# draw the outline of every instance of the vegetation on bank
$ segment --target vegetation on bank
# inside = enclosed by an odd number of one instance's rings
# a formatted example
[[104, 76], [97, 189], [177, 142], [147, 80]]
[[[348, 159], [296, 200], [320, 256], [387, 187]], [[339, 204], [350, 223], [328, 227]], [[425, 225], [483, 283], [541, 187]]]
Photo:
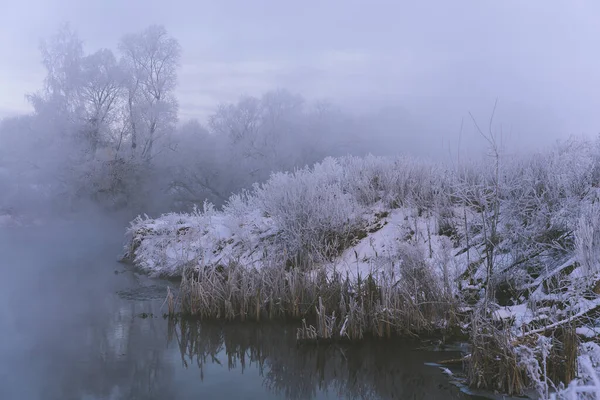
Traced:
[[470, 337], [472, 352], [465, 360], [471, 385], [515, 394], [532, 387], [545, 399], [570, 381], [577, 382], [573, 394], [590, 383], [587, 359], [594, 359], [599, 300], [600, 246], [600, 141], [570, 140], [546, 152], [520, 157], [502, 157], [491, 134], [492, 161], [449, 166], [435, 165], [406, 158], [354, 157], [332, 158], [293, 173], [276, 173], [265, 183], [231, 198], [219, 212], [209, 205], [190, 214], [168, 214], [156, 219], [138, 218], [131, 224], [125, 258], [154, 275], [182, 276], [181, 290], [172, 303], [178, 312], [206, 318], [255, 319], [290, 317], [307, 319], [298, 333], [299, 339], [332, 338], [358, 339], [367, 334], [382, 336], [397, 334], [451, 333], [459, 329]]

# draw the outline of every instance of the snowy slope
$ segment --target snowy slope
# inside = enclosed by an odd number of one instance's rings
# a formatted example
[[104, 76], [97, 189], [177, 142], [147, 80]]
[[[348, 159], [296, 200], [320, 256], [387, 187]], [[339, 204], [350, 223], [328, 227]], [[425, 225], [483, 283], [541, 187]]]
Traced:
[[[186, 266], [217, 266], [235, 262], [248, 268], [259, 268], [268, 263], [283, 262], [281, 249], [273, 238], [279, 234], [273, 218], [265, 217], [256, 212], [240, 221], [233, 216], [218, 212], [206, 215], [198, 214], [185, 216], [170, 214], [157, 219], [139, 218], [134, 221], [129, 230], [130, 239], [126, 251], [133, 262], [141, 269], [152, 275], [179, 276]], [[385, 212], [378, 205], [365, 214], [364, 238], [358, 239], [331, 262], [322, 264], [327, 270], [340, 272], [356, 278], [359, 273], [363, 278], [371, 273], [376, 275], [399, 261], [399, 247], [409, 245], [421, 252], [429, 264], [441, 273], [443, 263], [448, 262], [453, 279], [463, 272], [458, 270], [461, 261], [451, 253], [459, 251], [453, 248], [447, 237], [438, 235], [435, 218], [418, 217], [409, 209], [403, 208]], [[131, 243], [140, 243], [132, 247]]]

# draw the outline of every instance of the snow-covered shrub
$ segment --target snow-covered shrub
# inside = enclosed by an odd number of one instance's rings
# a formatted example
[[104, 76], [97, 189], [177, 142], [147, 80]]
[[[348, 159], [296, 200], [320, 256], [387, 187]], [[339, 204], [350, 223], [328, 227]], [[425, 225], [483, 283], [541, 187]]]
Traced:
[[382, 199], [387, 174], [386, 167], [389, 167], [389, 161], [382, 158], [370, 155], [365, 157], [344, 157], [339, 160], [343, 173], [340, 177], [342, 186], [344, 191], [351, 194], [361, 205], [371, 205]]
[[407, 157], [401, 157], [391, 158], [370, 155], [363, 157], [340, 157], [339, 162], [343, 169], [342, 184], [345, 191], [351, 194], [360, 204], [368, 206], [380, 201], [387, 207], [393, 208], [414, 203], [414, 201], [427, 199], [431, 202], [431, 194], [439, 181], [437, 172], [431, 164]]
[[563, 387], [555, 393], [552, 393], [549, 397], [550, 400], [594, 400], [600, 398], [600, 346], [593, 342], [587, 342], [580, 345], [580, 354], [578, 358], [578, 378], [571, 381], [567, 387]]
[[189, 244], [189, 239], [182, 241], [186, 232], [197, 222], [187, 218], [183, 221], [178, 214], [167, 214], [156, 220], [140, 217], [136, 218], [131, 224], [126, 234], [130, 237], [129, 245], [125, 249], [126, 257], [135, 263], [137, 267], [151, 275], [174, 276], [180, 274], [184, 266], [196, 259], [196, 253], [191, 251]]
[[514, 338], [510, 330], [502, 330], [491, 321], [486, 315], [487, 311], [483, 300], [476, 308], [472, 316], [470, 341], [472, 346], [472, 350], [467, 365], [467, 373], [470, 386], [482, 389], [497, 391], [511, 395], [520, 395], [527, 386], [525, 369], [519, 362], [519, 354], [513, 343]]
[[543, 399], [549, 397], [549, 392], [553, 385], [548, 379], [547, 363], [552, 345], [551, 339], [543, 336], [539, 336], [537, 342], [534, 346], [521, 345], [514, 347], [517, 355], [519, 367], [523, 369], [530, 382], [529, 385], [533, 387], [538, 395]]
[[360, 227], [363, 221], [360, 208], [352, 195], [343, 191], [340, 177], [343, 173], [343, 169], [335, 159], [329, 158], [311, 168], [305, 168], [292, 173], [276, 173], [265, 184], [255, 187], [253, 201], [266, 216], [272, 219], [278, 230], [278, 240], [290, 257], [301, 257], [298, 261], [307, 262], [320, 261], [337, 253], [347, 245], [347, 240], [351, 238], [354, 230]]
[[424, 256], [424, 251], [417, 246], [406, 243], [403, 243], [398, 246], [398, 254], [400, 275], [398, 284], [402, 286], [406, 291], [407, 295], [416, 303], [423, 303], [432, 302], [438, 299], [442, 287], [439, 280], [427, 263]]

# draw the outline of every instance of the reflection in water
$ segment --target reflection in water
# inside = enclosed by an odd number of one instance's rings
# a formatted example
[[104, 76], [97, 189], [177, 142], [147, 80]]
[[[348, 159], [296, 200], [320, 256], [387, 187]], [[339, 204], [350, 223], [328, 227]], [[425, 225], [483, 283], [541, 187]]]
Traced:
[[[42, 363], [42, 373], [39, 382], [35, 382], [39, 387], [39, 399], [173, 399], [176, 394], [172, 385], [174, 366], [166, 356], [164, 341], [165, 335], [165, 321], [156, 319], [141, 319], [135, 316], [141, 312], [149, 312], [155, 305], [135, 303], [123, 304], [110, 299], [108, 302], [113, 313], [101, 312], [98, 308], [90, 309], [90, 313], [83, 318], [79, 317], [80, 326], [71, 325], [63, 331], [63, 335], [52, 333], [52, 337], [44, 341], [37, 339], [41, 347], [36, 351], [38, 359], [31, 353], [27, 355], [30, 364], [34, 366]], [[57, 326], [57, 331], [66, 327]]]
[[414, 351], [414, 345], [384, 340], [369, 340], [356, 344], [340, 344], [322, 345], [308, 344], [296, 346], [295, 337], [296, 326], [267, 323], [258, 324], [210, 323], [186, 320], [181, 320], [169, 325], [169, 343], [176, 343], [180, 350], [182, 365], [187, 368], [195, 364], [200, 371], [200, 378], [204, 379], [204, 368], [213, 363], [227, 366], [228, 370], [254, 368], [259, 370], [264, 385], [269, 391], [287, 399], [314, 399], [325, 393], [332, 398], [363, 399], [458, 399], [465, 397], [448, 384], [436, 368], [425, 366], [425, 362], [458, 356], [458, 354]]
[[115, 269], [123, 268], [114, 261], [122, 240], [122, 226], [103, 226], [101, 220], [94, 223], [53, 225], [47, 228], [0, 230], [0, 253], [5, 267], [0, 284], [0, 400], [138, 399], [163, 399], [176, 398], [172, 383], [176, 364], [169, 362], [165, 349], [166, 321], [155, 319], [140, 319], [135, 316], [142, 312], [158, 312], [160, 304], [146, 298], [123, 299], [115, 293], [121, 290], [135, 290], [147, 286], [144, 278], [132, 273], [115, 275]]
[[5, 267], [0, 288], [0, 400], [197, 399], [335, 399], [342, 398], [449, 399], [462, 397], [447, 381], [438, 369], [423, 364], [456, 355], [449, 354], [416, 352], [398, 342], [368, 341], [355, 345], [296, 346], [295, 338], [296, 326], [277, 324], [223, 324], [182, 321], [173, 326], [161, 317], [140, 318], [142, 313], [162, 316], [161, 307], [169, 282], [154, 280], [125, 269], [114, 261], [120, 250], [123, 226], [98, 220], [53, 226], [47, 228], [0, 230], [0, 256]]

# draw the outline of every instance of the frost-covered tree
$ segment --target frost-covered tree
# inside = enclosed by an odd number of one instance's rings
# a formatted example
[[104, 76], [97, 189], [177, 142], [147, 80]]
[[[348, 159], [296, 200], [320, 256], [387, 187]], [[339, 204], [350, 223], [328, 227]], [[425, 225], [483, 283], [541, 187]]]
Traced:
[[121, 106], [121, 97], [124, 87], [124, 74], [111, 50], [107, 49], [102, 49], [83, 58], [81, 65], [81, 85], [80, 92], [83, 108], [86, 138], [89, 142], [92, 154], [95, 154], [98, 147], [102, 144], [106, 147], [110, 146], [117, 150], [118, 140], [119, 111]]
[[[12, 144], [11, 155], [4, 158], [3, 166], [11, 176], [24, 178], [17, 185], [15, 181], [8, 193], [23, 193], [23, 187], [41, 189], [62, 204], [70, 207], [73, 202], [93, 200], [104, 205], [143, 207], [148, 200], [158, 197], [167, 176], [166, 163], [157, 166], [151, 161], [161, 150], [177, 119], [177, 103], [174, 94], [180, 51], [177, 41], [167, 35], [164, 27], [152, 26], [138, 34], [124, 36], [120, 47], [122, 56], [120, 62], [109, 48], [86, 54], [83, 43], [75, 31], [66, 23], [56, 33], [41, 43], [41, 56], [46, 73], [42, 89], [27, 96], [35, 111], [28, 118], [14, 119], [3, 125], [1, 133], [3, 144]], [[156, 195], [150, 195], [150, 186]]]
[[123, 88], [123, 74], [111, 50], [103, 49], [89, 55], [85, 55], [82, 42], [75, 31], [64, 24], [54, 36], [42, 42], [41, 49], [43, 64], [47, 72], [42, 90], [28, 97], [37, 115], [55, 125], [63, 135], [69, 135], [90, 157], [94, 157], [98, 148], [114, 146], [117, 129], [120, 96]]
[[34, 94], [29, 94], [28, 98], [38, 113], [46, 111], [54, 113], [57, 118], [65, 118], [74, 121], [80, 113], [81, 105], [81, 86], [82, 82], [81, 69], [82, 60], [84, 55], [83, 43], [77, 34], [68, 24], [64, 24], [59, 29], [56, 34], [41, 42], [40, 47], [42, 58], [42, 63], [46, 70], [43, 89]]
[[[266, 180], [272, 172], [287, 171], [313, 164], [330, 155], [343, 155], [350, 150], [347, 146], [348, 138], [352, 137], [350, 119], [331, 105], [324, 102], [310, 103], [298, 95], [282, 89], [265, 92], [261, 97], [243, 96], [235, 103], [221, 104], [209, 119], [208, 128], [211, 135], [207, 142], [209, 147], [218, 151], [219, 156], [215, 165], [216, 169], [227, 168], [219, 173], [211, 174], [215, 179], [228, 181], [221, 192], [228, 194], [250, 187], [253, 183]], [[355, 147], [354, 152], [361, 149]], [[205, 173], [202, 180], [207, 178]], [[215, 187], [220, 185], [210, 184]]]
[[158, 143], [171, 133], [177, 120], [178, 103], [174, 93], [177, 82], [177, 69], [180, 63], [181, 49], [177, 40], [169, 36], [165, 28], [159, 25], [152, 25], [140, 33], [125, 35], [118, 46], [122, 56], [121, 64], [126, 74], [126, 103], [128, 114], [127, 126], [133, 156], [148, 161], [156, 154]]

